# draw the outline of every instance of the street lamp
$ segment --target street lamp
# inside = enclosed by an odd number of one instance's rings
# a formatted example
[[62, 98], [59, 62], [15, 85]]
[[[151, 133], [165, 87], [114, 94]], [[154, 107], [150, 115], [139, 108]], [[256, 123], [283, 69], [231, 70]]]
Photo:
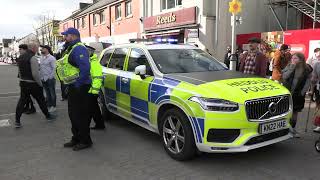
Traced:
[[242, 3], [240, 1], [236, 0], [231, 0], [233, 1], [229, 2], [229, 12], [232, 13], [231, 19], [232, 33], [232, 45], [230, 61], [230, 70], [236, 71], [236, 65], [237, 58], [235, 52], [236, 54], [236, 32], [235, 30], [237, 22], [240, 22], [240, 24], [242, 20], [240, 17], [238, 20], [236, 15], [241, 12]]

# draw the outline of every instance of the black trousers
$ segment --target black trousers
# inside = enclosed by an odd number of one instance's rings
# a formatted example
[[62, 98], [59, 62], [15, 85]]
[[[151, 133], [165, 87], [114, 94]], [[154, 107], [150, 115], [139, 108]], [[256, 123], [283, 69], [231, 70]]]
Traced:
[[36, 83], [32, 83], [28, 82], [20, 81], [20, 87], [21, 89], [20, 94], [20, 98], [17, 105], [16, 110], [16, 122], [20, 124], [20, 120], [21, 116], [25, 109], [25, 107], [29, 102], [30, 104], [30, 95], [32, 95], [39, 105], [41, 110], [46, 117], [50, 116], [49, 115], [45, 100], [43, 93], [43, 88]]
[[90, 88], [90, 85], [85, 85], [78, 88], [74, 87], [73, 85], [69, 85], [68, 88], [69, 88], [68, 95], [68, 112], [72, 127], [71, 130], [73, 135], [72, 137], [72, 141], [77, 143], [88, 144], [92, 144], [92, 141], [90, 135], [90, 128], [89, 101], [89, 94], [88, 92]]
[[27, 100], [27, 102], [24, 108], [24, 112], [36, 110], [35, 109], [33, 102], [30, 95], [29, 97], [28, 95]]
[[101, 127], [101, 128], [105, 127], [100, 108], [98, 104], [98, 95], [92, 94], [89, 93], [89, 103], [90, 107], [89, 111], [90, 115], [90, 119], [92, 118], [94, 120], [96, 128], [97, 127]]
[[61, 98], [63, 99], [67, 99], [67, 93], [68, 85], [64, 84], [61, 80], [60, 82], [61, 88]]

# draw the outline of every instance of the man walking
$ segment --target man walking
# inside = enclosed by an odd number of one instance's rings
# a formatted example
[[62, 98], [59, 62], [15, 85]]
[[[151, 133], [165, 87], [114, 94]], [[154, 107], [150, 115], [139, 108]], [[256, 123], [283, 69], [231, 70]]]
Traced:
[[56, 82], [55, 77], [55, 66], [56, 60], [54, 56], [52, 56], [52, 52], [50, 47], [47, 45], [43, 45], [45, 46], [41, 46], [41, 55], [42, 55], [40, 59], [40, 75], [44, 89], [46, 93], [46, 101], [49, 108], [49, 112], [53, 112], [56, 111], [56, 97], [55, 86]]
[[[36, 112], [36, 110], [34, 106], [33, 102], [30, 96], [27, 97], [27, 102], [24, 108], [24, 109], [23, 113], [28, 114], [32, 114]], [[23, 58], [23, 55], [27, 52], [28, 48], [29, 47], [25, 44], [21, 44], [20, 46], [19, 44], [19, 52], [20, 56], [19, 56], [16, 61], [17, 62], [21, 59], [19, 58]], [[20, 78], [20, 74], [18, 74], [18, 78]]]
[[249, 47], [250, 47], [249, 51], [241, 56], [240, 63], [240, 72], [242, 72], [246, 74], [251, 74], [256, 75], [261, 77], [265, 77], [266, 76], [267, 64], [267, 59], [265, 55], [261, 52], [259, 51], [258, 47], [261, 42], [261, 40], [257, 38], [253, 38], [249, 39]]
[[68, 84], [68, 112], [72, 127], [71, 130], [73, 135], [71, 141], [64, 144], [64, 147], [69, 148], [73, 148], [74, 151], [78, 151], [92, 146], [92, 141], [90, 135], [90, 129], [89, 100], [89, 94], [88, 92], [91, 86], [89, 54], [85, 46], [81, 43], [80, 38], [80, 34], [78, 30], [74, 28], [69, 28], [61, 34], [65, 36], [65, 39], [68, 44], [67, 51], [62, 59], [57, 62], [57, 72], [60, 79], [66, 84]]
[[95, 126], [90, 129], [97, 130], [104, 130], [105, 128], [104, 121], [102, 117], [100, 108], [97, 101], [102, 84], [103, 78], [102, 67], [98, 59], [97, 54], [94, 53], [95, 49], [93, 47], [87, 46], [86, 46], [88, 50], [90, 57], [90, 67], [91, 65], [90, 72], [92, 80], [91, 87], [89, 91], [89, 95], [90, 113], [90, 120], [91, 118], [95, 121]]
[[19, 73], [20, 79], [20, 87], [21, 89], [20, 98], [17, 105], [16, 110], [16, 114], [15, 127], [20, 129], [21, 125], [20, 119], [25, 107], [25, 106], [28, 102], [28, 96], [29, 98], [31, 94], [35, 100], [36, 98], [36, 100], [40, 107], [47, 120], [51, 120], [55, 119], [55, 117], [49, 113], [47, 108], [43, 94], [43, 90], [41, 80], [40, 81], [39, 68], [38, 60], [35, 56], [38, 50], [38, 45], [34, 44], [30, 44], [26, 53], [22, 55], [18, 62]]

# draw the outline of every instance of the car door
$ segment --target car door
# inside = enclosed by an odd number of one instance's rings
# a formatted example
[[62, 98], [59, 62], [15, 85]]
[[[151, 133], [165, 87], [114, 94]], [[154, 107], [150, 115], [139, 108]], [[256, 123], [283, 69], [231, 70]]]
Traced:
[[[125, 77], [126, 71], [124, 71], [125, 64], [129, 50], [129, 48], [116, 48], [112, 55], [112, 56], [108, 65], [108, 69], [112, 71], [112, 77], [110, 77], [110, 83], [109, 83], [115, 91], [116, 105], [117, 112], [116, 113], [120, 115], [125, 117], [129, 117], [130, 115], [130, 111], [126, 108], [130, 98], [129, 97], [129, 87], [128, 83], [130, 83], [130, 81], [126, 78]], [[108, 79], [108, 77], [105, 78]], [[113, 94], [114, 96], [114, 91]]]
[[[146, 54], [143, 49], [137, 48], [132, 48], [129, 53], [127, 61], [126, 73], [124, 73], [122, 78], [124, 78], [129, 82], [125, 84], [123, 83], [121, 87], [125, 86], [125, 90], [129, 90], [130, 99], [126, 99], [131, 103], [126, 103], [126, 109], [130, 110], [132, 119], [146, 124], [150, 124], [149, 103], [149, 87], [154, 78], [153, 73], [149, 64]], [[140, 75], [135, 75], [135, 68], [140, 65], [146, 65], [147, 71], [145, 78], [140, 77]]]
[[[106, 104], [109, 109], [110, 110], [116, 113], [119, 111], [119, 106], [121, 98], [119, 98], [119, 92], [121, 92], [119, 79], [120, 81], [120, 76], [123, 71], [125, 61], [128, 50], [127, 48], [118, 48], [108, 51], [106, 51], [101, 61], [101, 63], [104, 67], [103, 72], [105, 77], [104, 82], [104, 86], [105, 100]], [[109, 56], [109, 60], [108, 62], [108, 58]]]

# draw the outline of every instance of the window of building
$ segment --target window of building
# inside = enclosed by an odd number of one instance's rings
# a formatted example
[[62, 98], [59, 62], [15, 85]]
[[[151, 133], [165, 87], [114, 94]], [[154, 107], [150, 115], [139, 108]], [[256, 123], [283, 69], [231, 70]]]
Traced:
[[128, 49], [126, 48], [117, 48], [114, 52], [108, 66], [108, 68], [116, 69], [121, 70], [123, 70], [125, 60], [127, 52], [128, 52]]
[[135, 48], [134, 47], [131, 51], [128, 64], [128, 71], [133, 72], [135, 72], [135, 68], [140, 65], [146, 65], [146, 74], [149, 75], [153, 75], [151, 68], [149, 64], [146, 56], [143, 50]]
[[182, 0], [161, 0], [161, 10], [171, 9], [177, 7], [177, 6], [181, 6], [182, 4]]
[[121, 19], [121, 4], [119, 4], [115, 6], [115, 16], [116, 20], [119, 19]]
[[104, 23], [105, 21], [105, 12], [103, 11], [99, 13], [100, 19], [100, 24]]
[[63, 26], [64, 31], [68, 29], [68, 23], [65, 23]]
[[84, 16], [82, 19], [81, 26], [82, 24], [82, 28], [85, 28], [86, 27], [85, 18]]
[[80, 27], [80, 19], [77, 19], [76, 22], [76, 26], [78, 30]]
[[97, 15], [95, 14], [93, 14], [93, 25], [97, 25]]
[[130, 0], [131, 1], [127, 1], [125, 4], [125, 14], [127, 18], [129, 16], [132, 15], [132, 1]]
[[106, 51], [105, 52], [100, 62], [101, 65], [105, 67], [107, 67], [109, 61], [112, 54], [114, 50], [115, 49], [111, 49]]

